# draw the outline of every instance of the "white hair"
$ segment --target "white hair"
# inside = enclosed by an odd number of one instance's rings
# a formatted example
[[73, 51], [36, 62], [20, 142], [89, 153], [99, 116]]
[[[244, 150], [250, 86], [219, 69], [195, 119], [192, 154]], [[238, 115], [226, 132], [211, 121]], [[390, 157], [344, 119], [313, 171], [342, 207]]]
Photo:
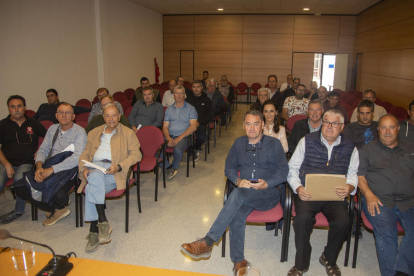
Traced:
[[340, 118], [340, 120], [343, 125], [344, 121], [344, 117], [343, 113], [336, 109], [331, 109], [327, 111], [323, 114], [323, 120], [324, 120], [326, 115], [335, 116], [341, 117]]
[[269, 88], [263, 87], [258, 90], [258, 94], [261, 92], [265, 91], [265, 93], [266, 91], [270, 100], [271, 90]]

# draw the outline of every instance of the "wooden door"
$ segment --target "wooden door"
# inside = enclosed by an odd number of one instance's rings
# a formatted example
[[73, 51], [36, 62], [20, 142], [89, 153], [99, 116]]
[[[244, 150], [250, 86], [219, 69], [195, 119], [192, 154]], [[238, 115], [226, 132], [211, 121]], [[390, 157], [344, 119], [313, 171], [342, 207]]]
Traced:
[[194, 51], [191, 51], [183, 50], [181, 51], [180, 52], [180, 75], [183, 76], [185, 81], [192, 82], [194, 78]]

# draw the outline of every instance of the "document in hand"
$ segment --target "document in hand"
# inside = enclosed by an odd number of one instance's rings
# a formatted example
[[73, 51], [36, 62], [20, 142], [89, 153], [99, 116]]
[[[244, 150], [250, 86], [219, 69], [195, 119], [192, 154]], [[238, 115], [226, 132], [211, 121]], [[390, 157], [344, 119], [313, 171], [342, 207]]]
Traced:
[[106, 174], [106, 169], [102, 167], [92, 163], [85, 160], [81, 160], [83, 163], [84, 161], [84, 166], [91, 168], [93, 168], [97, 169], [101, 171], [105, 174]]
[[309, 201], [343, 201], [335, 192], [335, 186], [342, 186], [346, 185], [346, 179], [345, 175], [323, 174], [307, 174], [305, 181], [305, 190], [310, 193], [313, 197]]

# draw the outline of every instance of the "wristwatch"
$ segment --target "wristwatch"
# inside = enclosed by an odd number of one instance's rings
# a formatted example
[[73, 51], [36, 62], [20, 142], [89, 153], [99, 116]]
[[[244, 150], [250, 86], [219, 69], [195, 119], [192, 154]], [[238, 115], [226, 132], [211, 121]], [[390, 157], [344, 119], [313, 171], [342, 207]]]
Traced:
[[240, 186], [239, 185], [241, 181], [241, 179], [237, 179], [236, 182], [236, 186]]
[[122, 168], [118, 163], [117, 167], [118, 165], [118, 172], [121, 172], [122, 170]]

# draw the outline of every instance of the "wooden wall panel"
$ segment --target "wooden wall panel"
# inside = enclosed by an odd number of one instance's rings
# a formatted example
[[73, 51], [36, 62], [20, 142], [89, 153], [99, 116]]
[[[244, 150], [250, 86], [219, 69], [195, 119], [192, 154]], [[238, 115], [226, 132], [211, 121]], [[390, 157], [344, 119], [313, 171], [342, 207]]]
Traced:
[[292, 63], [292, 52], [261, 52], [247, 51], [243, 51], [243, 55], [242, 59], [243, 61], [242, 68], [268, 68], [291, 69]]
[[171, 67], [169, 66], [164, 66], [164, 77], [163, 75], [164, 81], [168, 81], [175, 78], [180, 75], [180, 66], [178, 63], [178, 66]]
[[243, 34], [243, 50], [246, 51], [292, 51], [293, 39], [293, 34]]
[[206, 67], [219, 68], [223, 67], [230, 68], [241, 68], [242, 62], [242, 51], [195, 51], [195, 57], [194, 64], [195, 62], [195, 67], [200, 68]]
[[339, 34], [342, 35], [355, 35], [356, 28], [357, 18], [356, 16], [341, 16], [340, 19], [340, 27]]
[[198, 34], [213, 34], [211, 33], [217, 34], [221, 33], [222, 34], [238, 34], [242, 33], [243, 25], [243, 15], [228, 15], [224, 16], [204, 15], [200, 15], [195, 17], [195, 33]]
[[393, 77], [397, 78], [414, 80], [414, 49], [408, 49], [406, 50], [400, 50], [390, 51], [376, 52], [364, 53], [364, 61], [362, 70], [364, 73], [371, 74]]
[[194, 34], [164, 34], [164, 50], [194, 50]]
[[304, 34], [308, 35], [310, 34], [321, 35], [327, 35], [332, 34], [336, 35], [339, 34], [339, 28], [340, 16], [321, 16], [295, 15], [294, 34]]
[[310, 52], [331, 53], [336, 53], [338, 48], [338, 35], [296, 35], [295, 33], [294, 38], [293, 52]]
[[164, 66], [171, 67], [179, 66], [180, 62], [180, 52], [179, 50], [176, 50], [172, 51], [164, 51]]
[[195, 34], [195, 50], [242, 50], [242, 34], [211, 34], [207, 35], [203, 34]]
[[294, 26], [294, 15], [244, 15], [243, 29], [243, 33], [247, 33], [258, 34], [262, 33], [271, 34], [269, 33], [278, 34], [292, 34]]
[[337, 54], [347, 54], [352, 53], [354, 52], [355, 36], [344, 35], [340, 35], [339, 38]]
[[313, 77], [314, 57], [314, 53], [294, 53], [293, 56], [293, 63], [292, 74], [295, 79], [296, 77], [300, 78], [302, 84], [303, 84], [308, 88]]
[[235, 86], [242, 81], [241, 70], [241, 68], [219, 68], [199, 67], [195, 67], [194, 73], [195, 75], [195, 79], [202, 79], [202, 72], [206, 69], [209, 73], [209, 77], [211, 78], [215, 78], [219, 82], [222, 75], [227, 75], [228, 77], [228, 81], [235, 85]]
[[263, 86], [267, 84], [267, 77], [272, 74], [276, 75], [278, 78], [278, 87], [280, 87], [280, 85], [286, 81], [286, 79], [287, 75], [291, 73], [291, 70], [274, 68], [255, 69], [251, 69], [245, 68], [247, 69], [242, 69], [242, 76], [243, 82], [246, 82], [249, 86], [253, 83], [257, 82], [261, 84]]
[[194, 16], [189, 15], [191, 16], [164, 16], [163, 19], [163, 29], [165, 34], [184, 34], [182, 33], [193, 34], [194, 32]]

